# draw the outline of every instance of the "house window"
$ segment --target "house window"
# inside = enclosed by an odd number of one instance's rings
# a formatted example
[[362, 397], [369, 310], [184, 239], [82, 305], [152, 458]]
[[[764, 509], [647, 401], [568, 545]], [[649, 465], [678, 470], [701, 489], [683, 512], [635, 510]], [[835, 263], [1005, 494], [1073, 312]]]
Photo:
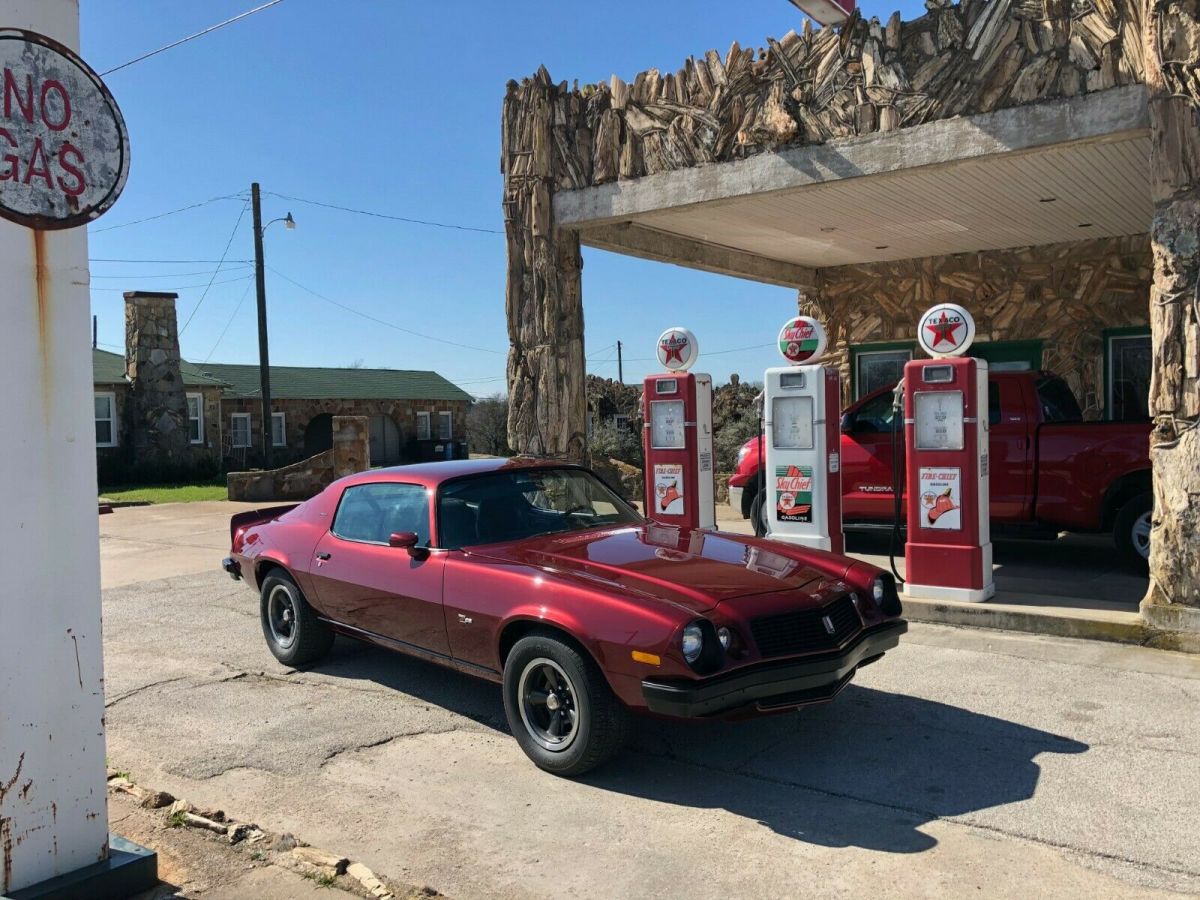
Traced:
[[879, 350], [854, 350], [854, 382], [856, 399], [866, 395], [881, 387], [892, 386], [902, 378], [905, 364], [912, 359], [912, 350], [908, 348]]
[[442, 410], [439, 414], [439, 440], [447, 441], [451, 439], [453, 431], [452, 426], [452, 412]]
[[613, 420], [616, 427], [622, 429], [628, 428], [630, 416], [626, 415], [615, 415]]
[[281, 412], [272, 412], [272, 445], [276, 447], [286, 447], [286, 430], [285, 413]]
[[1148, 403], [1151, 369], [1151, 341], [1148, 333], [1114, 334], [1106, 336], [1106, 390], [1108, 418], [1115, 421], [1144, 420], [1149, 418]]
[[186, 394], [190, 444], [204, 444], [203, 398], [202, 394]]
[[112, 447], [117, 446], [116, 407], [114, 393], [95, 393], [94, 398], [94, 409], [96, 440], [96, 447]]
[[416, 413], [417, 425], [417, 440], [431, 440], [431, 414], [426, 411]]
[[231, 442], [233, 448], [249, 448], [251, 444], [251, 424], [250, 413], [233, 413], [231, 417]]

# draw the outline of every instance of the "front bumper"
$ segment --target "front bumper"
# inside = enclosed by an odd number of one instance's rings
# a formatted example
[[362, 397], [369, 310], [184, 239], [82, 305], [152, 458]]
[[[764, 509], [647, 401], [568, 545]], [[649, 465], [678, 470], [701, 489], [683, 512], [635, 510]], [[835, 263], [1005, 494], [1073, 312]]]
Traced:
[[238, 580], [242, 577], [239, 563], [231, 557], [227, 557], [222, 560], [222, 567], [226, 573], [230, 575], [234, 580]]
[[712, 716], [747, 708], [769, 711], [832, 699], [851, 678], [858, 666], [897, 646], [901, 635], [907, 631], [907, 621], [897, 620], [864, 631], [850, 644], [842, 650], [800, 660], [760, 663], [728, 673], [694, 681], [661, 682], [648, 679], [642, 682], [643, 696], [650, 710], [658, 714], [684, 718]]
[[731, 508], [740, 518], [743, 514], [742, 506], [744, 487], [729, 486], [728, 491], [728, 503]]

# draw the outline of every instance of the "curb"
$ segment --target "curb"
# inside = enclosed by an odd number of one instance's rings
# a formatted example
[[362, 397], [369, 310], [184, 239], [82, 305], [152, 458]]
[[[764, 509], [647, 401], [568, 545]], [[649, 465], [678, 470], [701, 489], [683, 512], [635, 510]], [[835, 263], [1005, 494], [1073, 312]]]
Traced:
[[1088, 610], [1062, 610], [1048, 611], [1010, 604], [982, 603], [978, 604], [914, 599], [902, 596], [903, 614], [909, 621], [1020, 632], [1051, 636], [1129, 644], [1189, 653], [1200, 653], [1200, 633], [1170, 630], [1148, 624], [1138, 613]]

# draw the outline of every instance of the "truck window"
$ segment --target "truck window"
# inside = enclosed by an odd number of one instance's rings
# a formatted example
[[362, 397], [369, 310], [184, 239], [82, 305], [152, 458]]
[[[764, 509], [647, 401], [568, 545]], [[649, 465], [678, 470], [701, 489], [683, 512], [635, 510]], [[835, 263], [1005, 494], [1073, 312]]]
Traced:
[[891, 392], [884, 392], [863, 404], [854, 414], [852, 428], [852, 433], [889, 433], [896, 427], [893, 415], [893, 396]]
[[1001, 422], [1001, 410], [1000, 387], [996, 381], [989, 382], [989, 426], [995, 426]]
[[1067, 384], [1057, 377], [1041, 377], [1036, 383], [1036, 390], [1039, 400], [1043, 422], [1048, 423], [1082, 421], [1082, 413], [1077, 401]]

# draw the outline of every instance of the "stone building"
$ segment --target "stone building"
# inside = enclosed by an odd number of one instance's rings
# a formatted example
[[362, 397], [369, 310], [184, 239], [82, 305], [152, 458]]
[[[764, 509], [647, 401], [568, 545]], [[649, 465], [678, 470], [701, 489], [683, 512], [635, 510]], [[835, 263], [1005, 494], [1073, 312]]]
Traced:
[[[1200, 506], [1200, 311], [1195, 303], [1200, 266], [1196, 252], [1200, 202], [1200, 11], [1182, 0], [1027, 0], [927, 0], [925, 14], [907, 22], [897, 12], [884, 22], [854, 13], [837, 29], [804, 25], [758, 47], [708, 50], [669, 73], [652, 69], [597, 85], [555, 81], [545, 69], [507, 85], [501, 127], [504, 218], [508, 243], [509, 443], [515, 450], [579, 459], [587, 457], [582, 255], [585, 246], [798, 289], [799, 306], [829, 323], [850, 396], [890, 379], [913, 348], [916, 313], [942, 299], [964, 303], [979, 321], [978, 352], [998, 366], [1040, 366], [1060, 371], [1080, 396], [1089, 417], [1150, 417], [1154, 507], [1145, 618], [1155, 624], [1200, 631]], [[795, 20], [792, 8], [781, 3], [781, 21]]]
[[[181, 479], [211, 476], [222, 470], [254, 468], [263, 462], [259, 370], [256, 365], [195, 364], [180, 358], [175, 307], [175, 293], [129, 292], [126, 296], [126, 355], [93, 349], [97, 461], [101, 483]], [[367, 420], [372, 465], [388, 465], [465, 454], [466, 415], [473, 397], [435, 372], [381, 369], [272, 366], [272, 465], [283, 466], [333, 448], [335, 416], [362, 416]]]

